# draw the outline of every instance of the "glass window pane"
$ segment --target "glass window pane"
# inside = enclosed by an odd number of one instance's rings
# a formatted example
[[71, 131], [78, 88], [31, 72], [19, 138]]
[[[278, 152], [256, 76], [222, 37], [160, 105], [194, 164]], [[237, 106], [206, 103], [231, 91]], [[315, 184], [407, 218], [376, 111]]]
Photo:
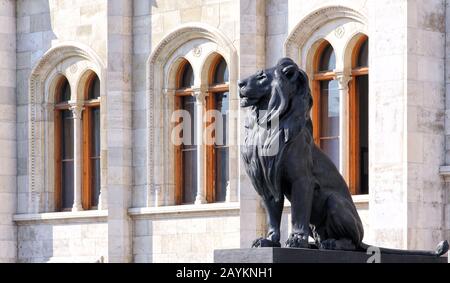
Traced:
[[215, 132], [216, 144], [219, 145], [223, 145], [227, 144], [227, 134], [228, 118], [227, 118], [229, 110], [229, 92], [225, 92], [223, 93], [218, 93], [214, 94], [215, 99], [216, 111], [217, 109], [220, 113], [221, 111], [222, 119], [222, 124], [216, 121], [216, 127]]
[[182, 204], [191, 204], [195, 202], [195, 200], [197, 189], [197, 147], [195, 144], [195, 103], [196, 99], [192, 96], [182, 96], [182, 105], [183, 109], [189, 113], [191, 120], [191, 125], [183, 124], [183, 134], [189, 130], [191, 138], [190, 144], [182, 144], [182, 165], [183, 193], [183, 197]]
[[71, 93], [70, 86], [67, 79], [65, 78], [63, 78], [59, 89], [58, 92], [56, 101], [57, 103], [66, 102], [70, 100], [71, 98]]
[[197, 190], [197, 150], [195, 146], [189, 146], [182, 149], [183, 168], [182, 170], [183, 174], [183, 204], [194, 204]]
[[181, 86], [180, 87], [184, 88], [188, 88], [194, 85], [194, 76], [192, 66], [188, 63], [186, 63], [182, 74]]
[[91, 199], [92, 206], [98, 206], [98, 202], [100, 193], [100, 184], [101, 186], [100, 179], [100, 160], [101, 159], [97, 158], [91, 161], [92, 163], [91, 170], [92, 168], [92, 181], [91, 179], [92, 193], [91, 192], [92, 201]]
[[367, 40], [361, 45], [358, 56], [357, 67], [368, 67], [368, 40]]
[[359, 97], [359, 129], [360, 163], [360, 194], [369, 194], [369, 143], [368, 139], [369, 135], [368, 110], [369, 108], [368, 93], [369, 95], [368, 86], [368, 75], [356, 77], [357, 90], [357, 94]]
[[228, 67], [224, 59], [222, 57], [220, 61], [217, 65], [214, 76], [214, 83], [217, 84], [224, 83], [228, 82], [229, 78], [229, 74]]
[[229, 149], [223, 146], [227, 144], [227, 134], [229, 103], [229, 92], [222, 93], [214, 93], [216, 110], [222, 113], [222, 123], [216, 123], [215, 135], [216, 139], [215, 150], [215, 200], [217, 202], [224, 202], [226, 197], [226, 190], [229, 180]]
[[187, 111], [190, 115], [191, 125], [183, 124], [183, 134], [186, 132], [190, 132], [191, 140], [190, 144], [193, 145], [195, 144], [195, 101], [196, 101], [195, 97], [188, 95], [190, 96], [183, 96], [182, 99], [182, 104], [183, 110]]
[[62, 143], [62, 159], [73, 159], [74, 153], [74, 124], [73, 120], [72, 111], [68, 110], [63, 110], [61, 114], [62, 122], [62, 127], [61, 131], [62, 137], [61, 141]]
[[325, 140], [321, 140], [321, 148], [324, 153], [332, 160], [335, 166], [339, 169], [339, 138], [335, 138], [333, 139]]
[[228, 168], [229, 160], [229, 149], [226, 147], [216, 147], [215, 154], [216, 152], [216, 162], [215, 167], [216, 165], [215, 188], [215, 202], [224, 202], [226, 199], [226, 189], [228, 185], [229, 179], [229, 166]]
[[101, 179], [100, 178], [101, 174], [100, 167], [100, 108], [96, 107], [97, 108], [92, 108], [92, 125], [91, 132], [92, 130], [91, 151], [90, 155], [91, 161], [91, 186], [92, 190], [91, 192], [92, 202], [92, 206], [97, 206], [100, 192]]
[[88, 99], [98, 99], [96, 98], [100, 97], [100, 83], [99, 79], [97, 75], [93, 75], [96, 76], [93, 78], [91, 83], [89, 87], [88, 94]]
[[99, 157], [100, 155], [100, 109], [101, 108], [97, 107], [92, 109], [92, 156], [95, 157]]
[[74, 196], [74, 166], [73, 161], [64, 161], [66, 162], [62, 162], [62, 173], [61, 171], [62, 177], [62, 208], [65, 209], [72, 208], [73, 204]]
[[319, 70], [320, 71], [333, 71], [336, 67], [336, 60], [334, 51], [333, 47], [329, 44], [324, 50], [320, 59]]
[[338, 85], [337, 81], [333, 80], [334, 81], [321, 81], [321, 94], [320, 117], [321, 121], [320, 134], [321, 137], [330, 137], [339, 136], [340, 104]]

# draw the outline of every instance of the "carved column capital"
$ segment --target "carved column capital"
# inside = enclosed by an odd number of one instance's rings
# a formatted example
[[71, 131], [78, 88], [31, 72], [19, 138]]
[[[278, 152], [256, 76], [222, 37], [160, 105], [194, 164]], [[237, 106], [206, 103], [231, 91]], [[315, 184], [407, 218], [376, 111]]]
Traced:
[[72, 104], [71, 102], [70, 107], [71, 112], [72, 110], [73, 117], [74, 119], [78, 119], [81, 120], [82, 114], [83, 109], [84, 111], [84, 107], [78, 104], [74, 103]]
[[203, 88], [195, 88], [194, 90], [193, 88], [193, 92], [195, 99], [196, 97], [196, 103], [201, 103], [201, 104], [205, 103], [205, 101], [207, 94], [207, 90]]
[[339, 85], [339, 89], [344, 90], [344, 89], [348, 89], [348, 85], [352, 78], [350, 74], [351, 73], [345, 72], [337, 72], [336, 75], [336, 80], [337, 80]]

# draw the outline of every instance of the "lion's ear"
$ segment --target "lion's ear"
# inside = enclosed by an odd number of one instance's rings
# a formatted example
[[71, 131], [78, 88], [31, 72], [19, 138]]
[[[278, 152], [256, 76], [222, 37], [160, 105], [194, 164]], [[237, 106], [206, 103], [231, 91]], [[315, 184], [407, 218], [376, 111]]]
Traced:
[[296, 81], [299, 75], [299, 73], [298, 68], [294, 65], [288, 65], [282, 69], [282, 72], [285, 77], [291, 81]]

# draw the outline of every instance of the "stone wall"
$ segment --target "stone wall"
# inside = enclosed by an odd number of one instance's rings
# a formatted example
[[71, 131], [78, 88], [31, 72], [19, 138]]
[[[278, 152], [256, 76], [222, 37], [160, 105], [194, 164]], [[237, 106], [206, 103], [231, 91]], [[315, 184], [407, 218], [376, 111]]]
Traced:
[[[239, 78], [245, 78], [264, 68], [266, 63], [266, 50], [265, 46], [266, 30], [266, 7], [264, 1], [252, 0], [250, 1], [240, 1], [237, 12], [240, 17], [239, 32], [239, 37], [235, 45], [239, 48]], [[243, 162], [239, 162], [239, 166], [240, 174], [239, 178], [240, 206], [241, 207], [240, 218], [241, 227], [240, 236], [241, 247], [246, 248], [253, 240], [266, 234], [266, 216], [261, 199], [256, 193], [250, 181], [245, 172], [245, 168]], [[248, 113], [249, 109], [240, 109], [240, 115], [239, 128], [242, 139], [244, 136], [244, 118]], [[241, 139], [240, 143], [244, 143]]]
[[107, 48], [108, 46], [106, 87], [107, 97], [106, 122], [108, 129], [106, 144], [107, 144], [107, 152], [106, 165], [108, 173], [106, 179], [102, 179], [107, 185], [108, 203], [108, 249], [110, 262], [131, 262], [131, 222], [126, 210], [131, 206], [132, 168], [132, 101], [131, 97], [132, 59], [132, 2], [127, 0], [109, 0], [108, 5], [108, 33]]
[[74, 216], [63, 218], [61, 214], [51, 213], [46, 214], [21, 216], [16, 218], [18, 225], [18, 262], [108, 262], [108, 227], [105, 216], [95, 217], [83, 218], [83, 213]]
[[0, 161], [1, 165], [0, 178], [0, 262], [14, 262], [16, 258], [16, 252], [17, 242], [16, 229], [12, 220], [13, 215], [16, 210], [17, 156], [16, 151], [17, 147], [16, 132], [16, 100], [15, 96], [16, 84], [16, 58], [15, 54], [16, 42], [15, 1], [11, 0], [2, 0], [0, 3]]
[[[105, 62], [106, 56], [106, 41], [107, 35], [106, 22], [106, 0], [82, 0], [68, 1], [46, 0], [18, 0], [16, 5], [17, 13], [17, 93], [17, 153], [18, 213], [26, 213], [33, 209], [32, 206], [37, 206], [36, 210], [45, 211], [46, 205], [43, 197], [39, 200], [39, 204], [33, 205], [31, 203], [29, 179], [30, 175], [29, 120], [29, 105], [30, 101], [29, 84], [31, 71], [47, 51], [53, 46], [64, 43], [81, 43], [89, 47]], [[45, 187], [38, 190], [44, 191]]]
[[406, 193], [407, 185], [404, 174], [407, 174], [406, 162], [407, 142], [406, 137], [407, 133], [405, 128], [406, 120], [406, 105], [407, 101], [405, 81], [407, 77], [407, 36], [406, 32], [407, 20], [407, 1], [385, 1], [369, 2], [369, 34], [370, 66], [371, 70], [369, 80], [369, 136], [377, 137], [369, 140], [370, 177], [369, 181], [370, 193], [370, 208], [369, 215], [371, 228], [370, 233], [371, 239], [375, 244], [389, 247], [406, 248]]
[[267, 0], [266, 3], [266, 12], [265, 10], [266, 18], [266, 35], [265, 46], [266, 59], [265, 66], [270, 67], [276, 64], [278, 60], [284, 56], [283, 46], [288, 34], [288, 0]]
[[213, 253], [215, 249], [226, 249], [239, 248], [240, 229], [239, 214], [239, 208], [238, 204], [233, 205], [223, 204], [212, 204], [200, 209], [194, 205], [179, 207], [162, 207], [158, 209], [134, 209], [130, 211], [133, 216], [133, 262], [209, 262], [213, 262]]
[[418, 249], [434, 249], [437, 243], [445, 239], [444, 230], [444, 198], [443, 181], [439, 173], [440, 166], [445, 165], [445, 139], [444, 135], [445, 113], [445, 47], [446, 43], [445, 34], [445, 0], [439, 0], [425, 1], [414, 0], [408, 2], [408, 25], [407, 44], [408, 48], [407, 61], [407, 104], [405, 110], [407, 110], [407, 137], [407, 177], [407, 247]]
[[[446, 165], [450, 164], [450, 43], [447, 38], [450, 38], [450, 17], [446, 17], [446, 30], [445, 59], [445, 86], [446, 91], [445, 100], [445, 150], [446, 148], [445, 163]], [[444, 212], [445, 230], [445, 235], [446, 239], [450, 239], [450, 172], [450, 167], [446, 166], [441, 166], [441, 174], [445, 180], [443, 197], [445, 208]], [[446, 1], [446, 15], [450, 15], [450, 1]]]

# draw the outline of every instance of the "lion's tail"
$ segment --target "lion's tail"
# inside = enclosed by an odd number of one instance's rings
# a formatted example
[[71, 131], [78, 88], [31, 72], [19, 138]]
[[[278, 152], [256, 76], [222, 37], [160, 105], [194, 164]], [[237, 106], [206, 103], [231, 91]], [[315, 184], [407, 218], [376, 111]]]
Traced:
[[[406, 255], [428, 256], [434, 256], [439, 257], [445, 254], [449, 249], [449, 244], [446, 240], [439, 243], [434, 251], [412, 250], [407, 250], [393, 249], [376, 247], [380, 250], [381, 253], [387, 254]], [[365, 251], [367, 251], [371, 246], [364, 243], [360, 243], [360, 248]]]

